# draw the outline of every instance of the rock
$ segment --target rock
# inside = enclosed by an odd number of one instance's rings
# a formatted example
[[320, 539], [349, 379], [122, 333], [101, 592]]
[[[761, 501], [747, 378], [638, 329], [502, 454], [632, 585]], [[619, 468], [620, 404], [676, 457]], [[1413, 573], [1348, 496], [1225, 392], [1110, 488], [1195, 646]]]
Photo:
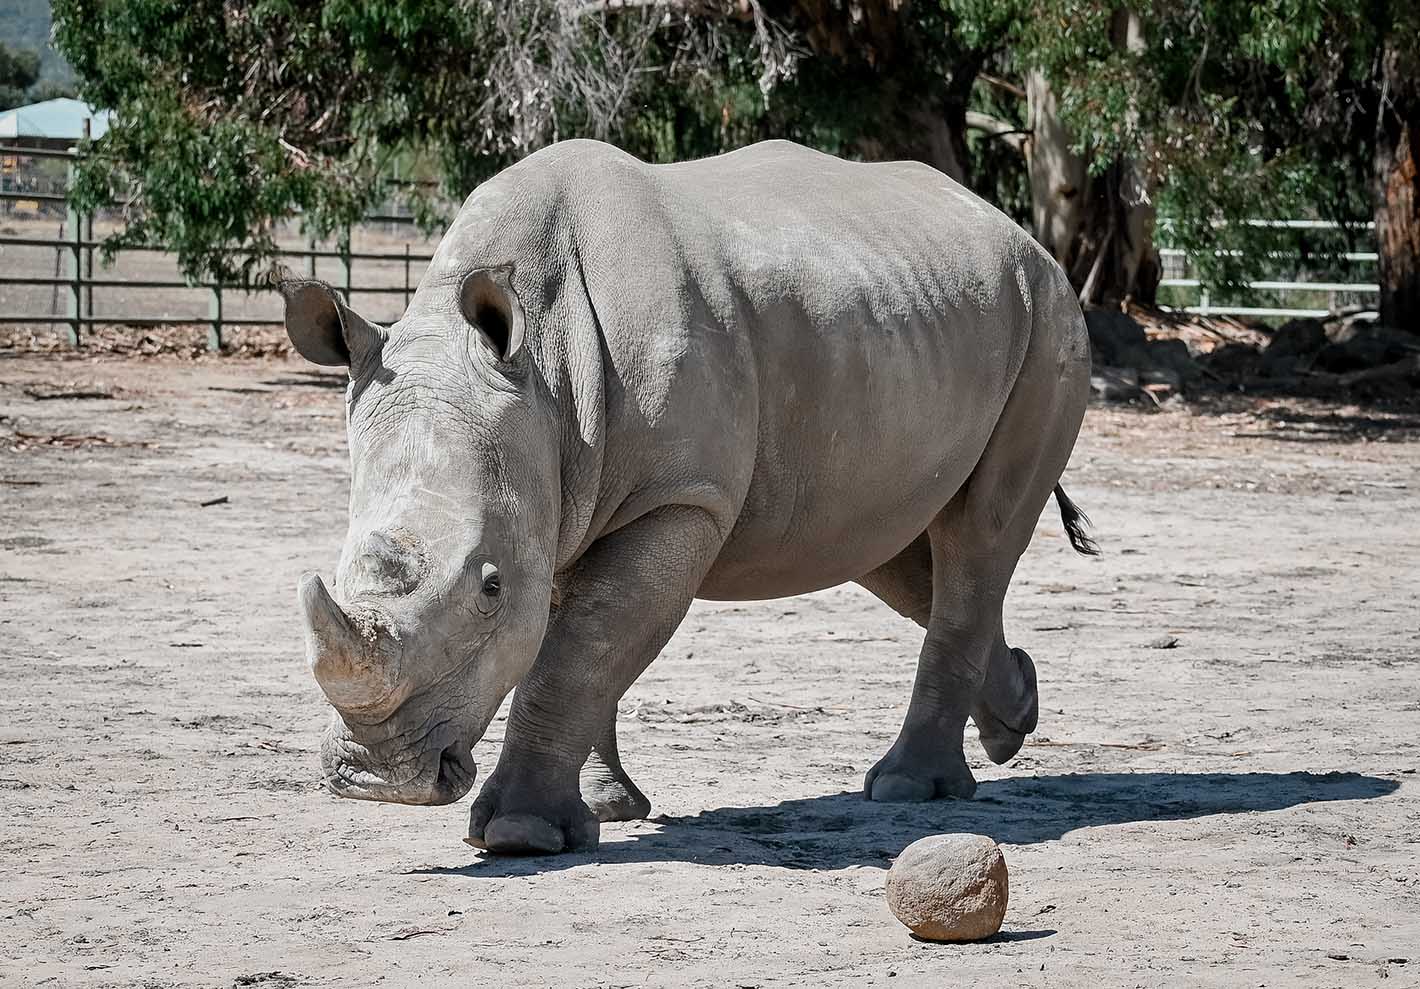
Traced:
[[1203, 365], [1215, 374], [1224, 377], [1247, 376], [1256, 373], [1259, 360], [1259, 353], [1254, 347], [1241, 343], [1230, 342], [1211, 351], [1202, 361]]
[[1091, 345], [1093, 359], [1095, 364], [1115, 367], [1140, 365], [1130, 350], [1137, 347], [1139, 352], [1146, 352], [1147, 339], [1143, 328], [1130, 316], [1117, 310], [1087, 310], [1084, 314]]
[[1420, 339], [1410, 334], [1370, 323], [1354, 321], [1341, 324], [1330, 334], [1331, 342], [1316, 355], [1316, 366], [1333, 373], [1342, 373], [1394, 363], [1420, 351]]
[[1270, 357], [1264, 352], [1258, 370], [1259, 375], [1264, 378], [1275, 379], [1290, 379], [1295, 377], [1304, 370], [1309, 363], [1308, 359], [1299, 355], [1283, 355]]
[[1178, 376], [1181, 381], [1193, 381], [1202, 376], [1202, 370], [1191, 354], [1188, 345], [1181, 339], [1158, 339], [1148, 342], [1147, 349], [1149, 365], [1155, 369], [1171, 371]]
[[1129, 402], [1140, 396], [1139, 372], [1134, 368], [1099, 367], [1091, 375], [1091, 392], [1097, 398], [1106, 402]]
[[1155, 368], [1143, 371], [1139, 375], [1141, 390], [1149, 392], [1157, 399], [1162, 399], [1181, 394], [1183, 389], [1183, 378], [1178, 372], [1168, 368]]
[[1291, 358], [1312, 357], [1329, 343], [1324, 323], [1314, 319], [1293, 319], [1279, 326], [1262, 352], [1264, 364]]
[[970, 834], [941, 834], [925, 837], [907, 846], [894, 862], [886, 879], [886, 898], [894, 916], [921, 938], [937, 941], [973, 941], [990, 937], [1000, 930], [1008, 903], [1008, 878], [1005, 860], [998, 845], [988, 837]]

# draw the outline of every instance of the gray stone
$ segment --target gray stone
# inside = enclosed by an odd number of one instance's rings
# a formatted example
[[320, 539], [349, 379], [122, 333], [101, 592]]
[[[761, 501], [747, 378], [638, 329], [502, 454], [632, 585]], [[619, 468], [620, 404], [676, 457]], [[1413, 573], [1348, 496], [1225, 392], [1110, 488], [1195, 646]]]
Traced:
[[1259, 353], [1257, 349], [1244, 343], [1229, 342], [1213, 350], [1201, 361], [1211, 372], [1224, 376], [1248, 376], [1256, 373], [1259, 360]]
[[1140, 366], [1130, 361], [1132, 347], [1140, 349], [1133, 353], [1143, 352], [1147, 342], [1144, 330], [1131, 316], [1117, 310], [1101, 309], [1086, 311], [1084, 315], [1089, 335], [1094, 362], [1098, 365], [1116, 366]]
[[1128, 402], [1140, 397], [1140, 378], [1137, 368], [1098, 367], [1092, 372], [1090, 380], [1092, 396], [1104, 402]]
[[1160, 339], [1149, 341], [1147, 348], [1151, 367], [1174, 372], [1184, 382], [1195, 380], [1202, 376], [1202, 370], [1192, 356], [1186, 343], [1178, 339]]
[[886, 897], [894, 916], [921, 938], [937, 941], [974, 941], [993, 936], [1000, 930], [1008, 904], [1008, 877], [1005, 859], [998, 845], [988, 837], [971, 834], [941, 834], [925, 837], [909, 845], [893, 863], [886, 880]]
[[1388, 327], [1356, 321], [1339, 326], [1331, 335], [1331, 343], [1321, 349], [1316, 358], [1318, 368], [1335, 373], [1344, 373], [1394, 363], [1420, 351], [1420, 338]]
[[1264, 362], [1274, 362], [1286, 358], [1309, 357], [1314, 355], [1327, 345], [1328, 341], [1325, 325], [1321, 322], [1313, 319], [1293, 319], [1281, 325], [1274, 331], [1271, 339], [1263, 350]]

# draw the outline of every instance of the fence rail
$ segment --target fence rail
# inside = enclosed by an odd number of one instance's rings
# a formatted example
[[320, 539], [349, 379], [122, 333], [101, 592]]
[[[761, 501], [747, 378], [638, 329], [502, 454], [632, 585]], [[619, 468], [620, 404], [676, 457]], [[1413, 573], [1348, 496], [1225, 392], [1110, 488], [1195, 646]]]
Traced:
[[[71, 207], [67, 211], [61, 236], [50, 238], [0, 233], [0, 247], [53, 248], [57, 256], [54, 276], [0, 274], [0, 285], [51, 287], [64, 295], [63, 312], [37, 313], [0, 313], [0, 324], [50, 324], [64, 327], [71, 345], [79, 345], [87, 328], [100, 324], [147, 326], [206, 325], [208, 349], [221, 349], [227, 328], [281, 325], [278, 319], [227, 316], [224, 295], [234, 291], [271, 291], [227, 282], [105, 277], [94, 274], [94, 251], [104, 243], [93, 236], [93, 215], [79, 213]], [[352, 293], [402, 295], [406, 307], [412, 294], [411, 273], [413, 265], [427, 265], [433, 254], [411, 251], [408, 243], [398, 252], [360, 251], [350, 249], [350, 234], [347, 229], [336, 250], [322, 250], [313, 244], [307, 248], [282, 248], [274, 254], [275, 259], [302, 262], [312, 277], [318, 260], [334, 260], [339, 267], [335, 287], [348, 302]], [[164, 289], [198, 289], [208, 293], [208, 312], [205, 319], [188, 316], [123, 316], [95, 314], [93, 303], [93, 288]], [[359, 284], [355, 276], [356, 262], [392, 263], [403, 268], [403, 285]], [[77, 152], [0, 146], [0, 156], [58, 159], [68, 161], [68, 179], [71, 185]], [[0, 202], [68, 202], [64, 193], [0, 189]], [[411, 224], [410, 217], [379, 213], [365, 217], [368, 222]], [[122, 249], [123, 254], [148, 252], [167, 254], [165, 247], [136, 246]]]
[[[1289, 280], [1258, 280], [1247, 283], [1245, 287], [1249, 292], [1268, 292], [1285, 294], [1322, 293], [1327, 294], [1327, 308], [1272, 306], [1255, 306], [1213, 302], [1207, 285], [1199, 279], [1185, 276], [1162, 278], [1158, 288], [1172, 288], [1197, 292], [1198, 304], [1164, 308], [1201, 315], [1230, 315], [1260, 317], [1320, 318], [1334, 315], [1344, 307], [1338, 305], [1337, 294], [1379, 297], [1380, 286], [1373, 282], [1356, 282]], [[1344, 226], [1333, 221], [1288, 219], [1248, 219], [1240, 223], [1252, 227], [1287, 230], [1340, 231]], [[1187, 270], [1189, 255], [1185, 250], [1165, 246], [1158, 252], [1166, 267], [1172, 260], [1180, 269]], [[1376, 252], [1347, 251], [1333, 256], [1355, 263], [1374, 263], [1379, 259]], [[1262, 256], [1275, 260], [1296, 260], [1298, 254], [1281, 251], [1271, 251]], [[1215, 251], [1216, 256], [1245, 257], [1243, 250]], [[1374, 223], [1354, 225], [1363, 229], [1373, 229]], [[1166, 232], [1170, 226], [1167, 221], [1160, 221], [1160, 228]], [[1363, 316], [1370, 310], [1362, 306]]]

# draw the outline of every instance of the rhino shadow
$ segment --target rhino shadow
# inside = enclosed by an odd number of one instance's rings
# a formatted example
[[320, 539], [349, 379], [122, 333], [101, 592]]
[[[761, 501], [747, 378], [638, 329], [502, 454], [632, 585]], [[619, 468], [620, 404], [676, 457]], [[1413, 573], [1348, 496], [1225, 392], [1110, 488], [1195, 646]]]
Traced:
[[482, 877], [521, 876], [565, 869], [595, 861], [603, 864], [678, 861], [709, 865], [750, 864], [799, 869], [835, 870], [855, 866], [887, 867], [904, 846], [925, 835], [946, 832], [982, 833], [1006, 844], [1031, 844], [1054, 840], [1080, 828], [1136, 822], [1188, 820], [1213, 815], [1279, 810], [1316, 802], [1374, 799], [1397, 791], [1396, 781], [1353, 773], [1064, 773], [981, 782], [975, 800], [906, 804], [872, 804], [855, 791], [789, 800], [773, 805], [717, 808], [686, 816], [652, 817], [659, 832], [619, 838], [615, 825], [604, 826], [602, 845], [596, 852], [522, 858], [481, 856], [467, 866], [418, 869], [417, 873]]

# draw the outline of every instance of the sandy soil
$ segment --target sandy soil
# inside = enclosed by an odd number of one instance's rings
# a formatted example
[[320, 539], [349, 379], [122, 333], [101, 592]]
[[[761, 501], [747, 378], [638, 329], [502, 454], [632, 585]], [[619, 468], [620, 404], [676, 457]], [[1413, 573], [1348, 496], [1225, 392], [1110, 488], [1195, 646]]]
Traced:
[[[552, 858], [486, 859], [462, 843], [468, 803], [431, 810], [337, 800], [318, 786], [316, 746], [326, 712], [303, 664], [292, 586], [304, 568], [331, 569], [343, 531], [345, 483], [340, 379], [282, 361], [108, 361], [0, 356], [0, 984], [63, 986], [673, 985], [1348, 986], [1420, 984], [1420, 816], [1417, 580], [1420, 417], [1257, 400], [1158, 413], [1093, 409], [1065, 483], [1095, 519], [1104, 557], [1073, 556], [1046, 514], [1008, 600], [1008, 635], [1034, 654], [1041, 673], [1041, 729], [1012, 765], [992, 768], [970, 742], [981, 793], [974, 802], [882, 807], [858, 798], [862, 774], [891, 742], [907, 700], [920, 633], [856, 587], [758, 604], [701, 604], [620, 708], [626, 764], [656, 804], [653, 821], [605, 827], [598, 853]], [[942, 947], [913, 941], [885, 908], [884, 869], [908, 841], [936, 831], [983, 831], [1002, 842], [1012, 875], [1006, 930], [986, 944]], [[496, 721], [476, 755], [485, 774], [495, 760], [503, 725]]]

